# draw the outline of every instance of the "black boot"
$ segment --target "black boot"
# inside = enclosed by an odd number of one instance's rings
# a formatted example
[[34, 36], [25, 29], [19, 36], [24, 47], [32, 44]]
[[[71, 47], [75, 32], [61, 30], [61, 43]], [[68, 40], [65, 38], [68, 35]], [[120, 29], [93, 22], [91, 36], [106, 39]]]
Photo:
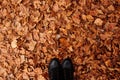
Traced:
[[49, 76], [50, 80], [62, 80], [61, 77], [62, 79], [61, 72], [61, 66], [59, 60], [57, 58], [53, 58], [55, 59], [52, 59], [49, 65], [48, 72], [49, 70]]
[[63, 70], [64, 80], [75, 80], [73, 79], [74, 73], [73, 75], [74, 71], [74, 70], [72, 62], [68, 57], [67, 59], [66, 59], [62, 62], [62, 66]]

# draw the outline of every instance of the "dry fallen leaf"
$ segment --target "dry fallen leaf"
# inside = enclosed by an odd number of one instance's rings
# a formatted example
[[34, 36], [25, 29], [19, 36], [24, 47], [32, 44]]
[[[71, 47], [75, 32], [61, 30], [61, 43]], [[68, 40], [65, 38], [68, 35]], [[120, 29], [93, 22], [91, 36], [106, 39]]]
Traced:
[[104, 14], [102, 10], [98, 9], [95, 11], [99, 14]]
[[47, 52], [47, 48], [46, 47], [42, 47], [43, 52]]
[[108, 10], [113, 11], [115, 10], [114, 6], [112, 5], [111, 4], [108, 8]]
[[28, 45], [29, 46], [29, 50], [33, 51], [37, 42], [32, 40]]
[[99, 18], [98, 18], [94, 21], [94, 25], [95, 24], [98, 26], [102, 26], [103, 24], [103, 20], [102, 20]]
[[46, 41], [46, 34], [44, 33], [39, 33], [40, 35], [40, 41], [41, 43], [45, 43]]
[[61, 36], [62, 35], [58, 34], [56, 36], [56, 40], [59, 40]]
[[57, 3], [55, 5], [54, 3], [53, 10], [54, 11], [56, 12], [59, 11], [59, 7]]
[[23, 80], [29, 80], [29, 77], [27, 73], [23, 73], [22, 78], [23, 76]]
[[72, 26], [71, 26], [69, 22], [66, 26], [66, 29], [71, 29]]
[[69, 47], [69, 41], [68, 43], [67, 39], [62, 37], [62, 38], [59, 39], [60, 44], [67, 47], [68, 45]]
[[100, 34], [101, 39], [103, 40], [111, 38], [113, 33], [109, 33], [107, 32], [104, 34]]
[[42, 69], [40, 68], [35, 68], [34, 72], [39, 75], [40, 74], [42, 74]]
[[107, 60], [106, 62], [105, 60], [105, 64], [108, 68], [111, 64], [111, 60]]
[[15, 38], [11, 43], [11, 47], [14, 48], [18, 47], [17, 46], [17, 40]]
[[33, 39], [35, 40], [39, 40], [39, 30], [33, 30]]
[[36, 1], [33, 1], [33, 4], [35, 8], [39, 9], [40, 7], [40, 3], [42, 3], [38, 0], [34, 0]]
[[23, 63], [25, 60], [25, 56], [23, 55], [20, 56], [21, 63]]
[[93, 15], [88, 15], [86, 17], [88, 20], [89, 21], [91, 22], [95, 19], [91, 16]]
[[4, 75], [2, 74], [6, 73], [6, 69], [0, 66], [0, 75]]
[[3, 41], [4, 39], [4, 37], [2, 33], [0, 33], [0, 41]]
[[80, 22], [80, 12], [77, 11], [73, 14], [72, 19], [74, 22], [75, 23], [79, 24]]
[[37, 78], [37, 80], [47, 80], [41, 75], [40, 74]]
[[87, 19], [87, 16], [83, 14], [82, 16], [81, 16], [84, 21], [88, 20]]
[[71, 45], [69, 48], [70, 51], [73, 51], [73, 49]]

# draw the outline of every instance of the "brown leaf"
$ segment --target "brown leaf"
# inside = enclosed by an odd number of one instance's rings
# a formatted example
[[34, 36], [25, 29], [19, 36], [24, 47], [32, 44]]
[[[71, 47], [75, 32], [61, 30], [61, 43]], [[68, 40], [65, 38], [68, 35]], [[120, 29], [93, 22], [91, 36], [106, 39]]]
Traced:
[[66, 26], [66, 29], [71, 29], [72, 28], [70, 23], [69, 22]]
[[105, 61], [106, 66], [108, 66], [108, 68], [111, 64], [111, 60], [106, 60], [108, 61]]
[[80, 12], [76, 11], [73, 15], [72, 18], [74, 22], [75, 23], [79, 24], [80, 22]]
[[98, 26], [102, 26], [103, 24], [103, 20], [102, 20], [99, 18], [98, 18], [94, 21], [94, 25], [95, 24]]
[[31, 41], [29, 45], [29, 50], [32, 50], [30, 51], [34, 50], [35, 46], [37, 43], [36, 41]]
[[62, 37], [62, 38], [59, 39], [59, 41], [62, 46], [67, 46], [65, 47], [69, 46], [69, 44], [67, 40], [67, 39]]
[[29, 77], [27, 73], [23, 73], [22, 77], [24, 78], [22, 79], [29, 80]]
[[34, 72], [39, 75], [40, 74], [42, 74], [42, 69], [40, 68], [35, 68]]
[[41, 75], [39, 75], [37, 79], [38, 80], [47, 80]]
[[32, 33], [33, 36], [34, 41], [35, 40], [39, 40], [39, 30], [33, 30], [33, 35]]
[[23, 55], [20, 56], [21, 63], [23, 63], [25, 60], [25, 56]]
[[53, 11], [58, 12], [59, 11], [59, 7], [57, 3], [55, 5], [54, 3], [53, 10]]
[[100, 34], [101, 39], [103, 40], [111, 38], [113, 33], [109, 33], [107, 32], [104, 34]]
[[84, 21], [88, 20], [87, 19], [87, 16], [83, 14], [81, 15], [83, 16], [81, 16]]
[[11, 43], [11, 47], [14, 48], [18, 47], [17, 46], [17, 40], [15, 38]]
[[1, 32], [0, 35], [0, 42], [4, 40], [4, 36]]
[[85, 17], [89, 20], [88, 21], [92, 22], [94, 19], [95, 18], [90, 15], [88, 15]]
[[109, 11], [114, 11], [115, 9], [113, 5], [110, 5], [108, 8]]

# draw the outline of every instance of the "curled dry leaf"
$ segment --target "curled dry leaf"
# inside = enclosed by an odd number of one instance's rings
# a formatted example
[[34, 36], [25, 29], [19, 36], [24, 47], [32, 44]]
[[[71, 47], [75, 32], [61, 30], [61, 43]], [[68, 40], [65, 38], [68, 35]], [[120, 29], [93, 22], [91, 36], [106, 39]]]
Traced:
[[23, 63], [25, 60], [25, 56], [23, 55], [21, 55], [20, 58], [21, 59], [21, 63]]
[[83, 14], [81, 15], [83, 16], [81, 16], [84, 21], [88, 20], [87, 19], [87, 16]]
[[56, 37], [57, 40], [59, 40], [61, 36], [60, 34], [57, 34]]
[[40, 13], [37, 9], [37, 11], [33, 11], [31, 16], [31, 20], [34, 22], [39, 22], [40, 18]]
[[66, 26], [66, 29], [71, 29], [72, 27], [70, 23], [69, 22]]
[[105, 34], [100, 34], [101, 39], [103, 40], [112, 38], [112, 34], [114, 33], [105, 32]]
[[0, 41], [3, 41], [4, 40], [4, 36], [1, 32], [0, 34]]
[[95, 19], [91, 16], [93, 15], [88, 15], [86, 17], [88, 20], [89, 21], [91, 22]]
[[17, 46], [17, 40], [15, 38], [11, 43], [11, 47], [14, 48], [18, 47]]
[[112, 5], [111, 4], [108, 8], [108, 10], [113, 11], [115, 10], [114, 6]]
[[33, 39], [35, 40], [39, 40], [39, 30], [33, 30]]
[[29, 80], [29, 77], [27, 73], [23, 73], [22, 77], [23, 77], [24, 80]]
[[111, 23], [107, 22], [105, 25], [105, 29], [108, 31], [114, 31], [117, 27], [116, 28], [116, 23]]
[[75, 23], [79, 24], [80, 22], [80, 12], [77, 11], [73, 14], [72, 19], [74, 22]]
[[104, 14], [102, 10], [98, 9], [95, 11], [99, 14]]
[[70, 51], [73, 51], [73, 49], [71, 45], [69, 48]]
[[55, 5], [54, 3], [53, 10], [53, 11], [58, 12], [59, 11], [59, 7], [57, 3]]
[[5, 9], [3, 9], [2, 14], [3, 12], [3, 16], [7, 16], [7, 10]]
[[39, 75], [40, 74], [42, 74], [42, 69], [40, 68], [35, 68], [34, 72]]
[[59, 39], [60, 44], [67, 47], [68, 45], [69, 47], [69, 41], [68, 43], [67, 39], [62, 37], [62, 38]]
[[35, 46], [37, 43], [37, 42], [32, 40], [28, 45], [30, 47], [28, 49], [32, 51], [34, 50]]
[[20, 11], [19, 15], [22, 16], [27, 16], [25, 17], [29, 16], [29, 9], [22, 4], [20, 4]]
[[16, 5], [17, 4], [21, 3], [22, 0], [11, 0], [12, 4]]
[[111, 60], [107, 60], [106, 62], [105, 60], [105, 65], [109, 67], [111, 64]]
[[0, 75], [4, 75], [2, 74], [6, 73], [6, 69], [4, 69], [4, 68], [0, 66]]
[[60, 28], [60, 30], [63, 34], [67, 35], [67, 30], [63, 28]]
[[34, 63], [33, 59], [29, 59], [28, 61], [30, 65], [34, 65]]
[[35, 0], [34, 2], [33, 0], [33, 4], [36, 9], [39, 9], [40, 7], [41, 2], [39, 0]]
[[41, 75], [40, 74], [37, 78], [37, 80], [47, 80]]
[[102, 26], [103, 24], [103, 20], [102, 20], [99, 18], [98, 18], [94, 21], [94, 25], [95, 24], [98, 26]]
[[46, 47], [42, 47], [43, 52], [47, 52], [47, 48]]

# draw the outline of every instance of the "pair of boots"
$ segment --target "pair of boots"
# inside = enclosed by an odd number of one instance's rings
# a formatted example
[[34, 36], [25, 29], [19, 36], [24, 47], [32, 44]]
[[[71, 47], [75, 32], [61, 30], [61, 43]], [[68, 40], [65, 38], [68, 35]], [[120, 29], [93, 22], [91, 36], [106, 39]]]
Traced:
[[48, 68], [49, 74], [49, 76], [50, 80], [73, 80], [73, 76], [74, 70], [72, 62], [69, 58], [64, 59], [61, 65], [59, 61], [57, 58], [53, 58], [55, 59], [52, 59], [50, 63]]

